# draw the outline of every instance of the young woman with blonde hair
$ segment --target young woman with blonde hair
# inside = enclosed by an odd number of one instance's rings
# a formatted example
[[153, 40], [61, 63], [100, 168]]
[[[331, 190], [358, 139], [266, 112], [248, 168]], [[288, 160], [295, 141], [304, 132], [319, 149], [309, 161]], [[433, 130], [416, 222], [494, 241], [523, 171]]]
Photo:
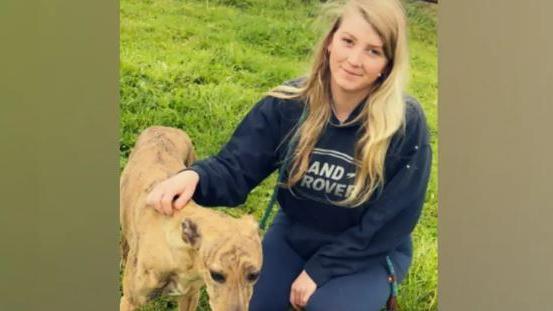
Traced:
[[329, 3], [327, 12], [335, 14], [332, 24], [315, 52], [312, 70], [306, 77], [287, 82], [271, 91], [251, 110], [238, 127], [230, 140], [218, 154], [198, 162], [158, 185], [149, 196], [150, 203], [162, 213], [171, 214], [173, 209], [181, 209], [191, 197], [202, 206], [235, 206], [244, 202], [249, 192], [272, 172], [281, 169], [277, 199], [281, 208], [263, 239], [264, 263], [250, 305], [250, 310], [287, 310], [290, 304], [294, 309], [319, 310], [349, 310], [378, 311], [384, 306], [391, 293], [387, 257], [397, 273], [397, 280], [402, 282], [411, 264], [412, 252], [411, 234], [420, 217], [431, 168], [431, 150], [425, 117], [420, 105], [416, 100], [404, 94], [408, 65], [405, 13], [399, 0], [353, 0]]

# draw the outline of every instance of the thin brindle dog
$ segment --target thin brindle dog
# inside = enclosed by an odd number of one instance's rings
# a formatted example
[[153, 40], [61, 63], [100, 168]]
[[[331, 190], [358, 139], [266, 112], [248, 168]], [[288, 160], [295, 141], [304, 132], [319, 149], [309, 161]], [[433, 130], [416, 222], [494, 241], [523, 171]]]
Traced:
[[135, 310], [151, 300], [163, 295], [177, 296], [180, 311], [192, 311], [196, 310], [202, 286], [206, 286], [212, 311], [247, 311], [252, 293], [253, 286], [258, 276], [262, 262], [260, 235], [257, 224], [252, 216], [244, 216], [238, 219], [217, 211], [201, 207], [191, 201], [182, 209], [177, 211], [171, 216], [163, 215], [150, 206], [146, 206], [146, 197], [153, 187], [195, 160], [195, 153], [189, 137], [182, 130], [158, 126], [148, 128], [140, 134], [120, 178], [120, 218], [122, 234], [123, 293], [120, 304], [120, 311]]

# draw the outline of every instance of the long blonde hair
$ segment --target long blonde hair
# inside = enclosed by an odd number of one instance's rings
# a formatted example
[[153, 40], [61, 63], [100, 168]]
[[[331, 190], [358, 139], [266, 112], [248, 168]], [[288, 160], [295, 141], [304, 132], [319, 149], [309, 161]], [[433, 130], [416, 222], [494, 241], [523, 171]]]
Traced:
[[327, 47], [340, 26], [344, 12], [349, 9], [357, 10], [379, 35], [384, 43], [383, 49], [388, 62], [382, 76], [374, 82], [361, 112], [351, 123], [361, 121], [363, 130], [355, 148], [355, 156], [356, 174], [351, 193], [346, 199], [334, 203], [344, 206], [356, 207], [369, 200], [374, 192], [384, 184], [386, 153], [393, 135], [399, 130], [405, 131], [405, 105], [403, 94], [407, 79], [408, 59], [405, 13], [399, 0], [351, 0], [346, 2], [342, 1], [334, 1], [327, 4], [324, 9], [325, 15], [331, 17], [332, 26], [316, 47], [313, 57], [313, 64], [302, 86], [279, 86], [266, 94], [280, 98], [300, 98], [305, 101], [307, 114], [294, 135], [295, 148], [291, 154], [288, 178], [285, 186], [290, 188], [302, 178], [308, 168], [310, 155], [314, 148], [332, 113], [330, 83], [331, 77]]

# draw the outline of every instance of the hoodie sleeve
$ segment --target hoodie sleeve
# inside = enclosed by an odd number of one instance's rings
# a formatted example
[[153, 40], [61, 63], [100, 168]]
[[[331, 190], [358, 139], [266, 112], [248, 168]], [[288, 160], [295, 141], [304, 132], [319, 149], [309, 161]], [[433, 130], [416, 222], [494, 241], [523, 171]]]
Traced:
[[272, 97], [266, 97], [257, 103], [241, 122], [226, 145], [222, 148], [218, 154], [196, 162], [188, 168], [198, 173], [200, 177], [193, 199], [199, 204], [205, 206], [236, 206], [243, 203], [251, 190], [276, 169], [278, 160], [277, 147], [279, 143], [279, 120], [277, 108], [278, 100]]
[[304, 269], [319, 287], [334, 277], [354, 273], [368, 267], [374, 261], [382, 258], [394, 249], [410, 235], [418, 221], [423, 205], [431, 168], [432, 153], [428, 137], [428, 132], [424, 115], [420, 107], [411, 107], [411, 116], [407, 115], [407, 124], [405, 134], [401, 139], [392, 140], [389, 150], [391, 151], [388, 157], [390, 161], [386, 166], [392, 173], [387, 178], [381, 194], [368, 202], [359, 224], [341, 233], [333, 242], [322, 247], [307, 261]]

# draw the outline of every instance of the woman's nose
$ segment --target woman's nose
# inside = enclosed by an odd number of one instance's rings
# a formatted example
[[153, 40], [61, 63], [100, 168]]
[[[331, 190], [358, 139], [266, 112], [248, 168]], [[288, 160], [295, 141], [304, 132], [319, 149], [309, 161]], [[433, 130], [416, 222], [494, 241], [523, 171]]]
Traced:
[[361, 63], [362, 51], [357, 49], [353, 50], [351, 50], [347, 58], [348, 63], [352, 66], [357, 67], [361, 65]]

